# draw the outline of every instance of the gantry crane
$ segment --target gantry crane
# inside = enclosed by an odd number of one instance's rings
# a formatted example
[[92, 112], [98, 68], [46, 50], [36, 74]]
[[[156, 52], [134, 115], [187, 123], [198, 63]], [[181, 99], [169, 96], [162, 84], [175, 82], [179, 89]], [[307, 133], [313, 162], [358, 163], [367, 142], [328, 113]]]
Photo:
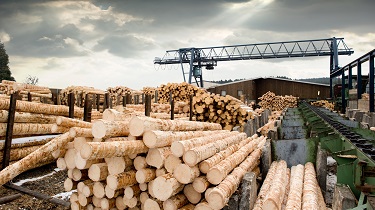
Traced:
[[[228, 61], [243, 60], [262, 59], [285, 58], [321, 56], [330, 56], [330, 73], [338, 69], [338, 55], [351, 55], [354, 51], [346, 45], [343, 38], [334, 38], [323, 39], [307, 40], [265, 43], [239, 45], [235, 45], [211, 47], [197, 48], [193, 47], [189, 48], [181, 48], [177, 50], [168, 50], [162, 58], [155, 57], [154, 64], [181, 64], [184, 81], [186, 82], [186, 78], [185, 75], [188, 75], [188, 82], [192, 84], [192, 78], [194, 78], [197, 85], [203, 87], [202, 67], [206, 67], [207, 70], [212, 70], [216, 66], [218, 61]], [[189, 72], [185, 72], [183, 64], [190, 64]], [[331, 80], [331, 87], [332, 85], [332, 78]]]

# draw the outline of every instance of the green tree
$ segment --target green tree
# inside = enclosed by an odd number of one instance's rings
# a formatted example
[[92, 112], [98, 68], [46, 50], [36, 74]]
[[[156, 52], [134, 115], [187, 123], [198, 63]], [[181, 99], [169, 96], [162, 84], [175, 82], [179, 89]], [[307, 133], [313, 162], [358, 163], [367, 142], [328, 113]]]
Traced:
[[8, 67], [9, 62], [9, 58], [7, 54], [3, 43], [0, 40], [0, 81], [4, 80], [8, 80], [15, 81], [14, 77], [11, 76], [11, 72], [9, 66]]

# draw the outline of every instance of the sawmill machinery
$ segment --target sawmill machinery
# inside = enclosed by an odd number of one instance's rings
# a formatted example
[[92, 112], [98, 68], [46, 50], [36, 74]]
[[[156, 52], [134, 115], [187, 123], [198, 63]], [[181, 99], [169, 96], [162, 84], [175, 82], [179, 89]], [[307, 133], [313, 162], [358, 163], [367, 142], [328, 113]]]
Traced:
[[[339, 69], [338, 58], [339, 55], [351, 55], [354, 51], [346, 45], [343, 38], [334, 38], [307, 40], [263, 43], [252, 44], [234, 45], [197, 48], [193, 47], [187, 48], [182, 48], [175, 50], [168, 50], [162, 58], [156, 57], [154, 60], [154, 64], [164, 65], [175, 64], [181, 65], [182, 72], [185, 83], [186, 79], [185, 75], [188, 75], [188, 83], [193, 83], [192, 78], [194, 78], [197, 85], [203, 87], [202, 67], [204, 67], [208, 70], [213, 70], [218, 61], [227, 61], [250, 60], [264, 59], [285, 58], [307, 57], [318, 56], [330, 56], [330, 73], [338, 69]], [[183, 64], [189, 64], [189, 70], [185, 71]]]
[[358, 205], [354, 209], [375, 209], [375, 133], [367, 129], [361, 129], [358, 122], [345, 119], [337, 113], [331, 111], [325, 108], [312, 106], [307, 103], [303, 103], [300, 107], [310, 134], [310, 138], [318, 138], [322, 149], [326, 150], [337, 161], [337, 184], [348, 186], [358, 200]]

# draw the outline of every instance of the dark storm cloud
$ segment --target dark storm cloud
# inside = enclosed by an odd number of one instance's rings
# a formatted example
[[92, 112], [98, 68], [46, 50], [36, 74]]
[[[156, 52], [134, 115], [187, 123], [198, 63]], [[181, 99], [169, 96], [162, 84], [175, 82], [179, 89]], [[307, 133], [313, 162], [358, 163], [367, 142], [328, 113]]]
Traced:
[[247, 26], [254, 29], [285, 32], [328, 30], [352, 30], [358, 33], [364, 33], [373, 32], [373, 28], [375, 25], [374, 21], [375, 16], [373, 10], [375, 7], [375, 1], [371, 0], [360, 0], [356, 1], [348, 0], [303, 0], [276, 0], [271, 4], [260, 12], [260, 13], [248, 20]]
[[99, 51], [106, 50], [110, 53], [120, 57], [136, 57], [140, 52], [141, 51], [146, 50], [144, 51], [150, 50], [154, 48], [154, 44], [150, 41], [146, 40], [142, 38], [136, 37], [132, 35], [110, 35], [108, 36], [107, 36], [103, 39], [97, 42], [99, 43], [94, 47], [94, 49]]
[[55, 17], [59, 10], [55, 8], [50, 8], [45, 5], [37, 4], [47, 1], [34, 1], [31, 3], [28, 1], [16, 2], [12, 1], [10, 2], [3, 2], [0, 7], [0, 30], [9, 34], [11, 38], [10, 42], [6, 44], [7, 50], [10, 54], [15, 55], [29, 57], [69, 57], [86, 55], [86, 53], [78, 50], [76, 46], [73, 43], [69, 43], [69, 40], [75, 40], [80, 45], [84, 43], [79, 30], [76, 25], [69, 23], [63, 24]]

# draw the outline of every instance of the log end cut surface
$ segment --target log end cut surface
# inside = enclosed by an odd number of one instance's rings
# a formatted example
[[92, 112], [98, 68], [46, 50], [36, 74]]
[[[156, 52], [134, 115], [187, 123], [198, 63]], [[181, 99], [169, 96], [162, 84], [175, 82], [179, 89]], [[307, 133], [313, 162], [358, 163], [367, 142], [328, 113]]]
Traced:
[[144, 125], [143, 121], [139, 118], [137, 117], [133, 117], [130, 121], [129, 126], [130, 134], [133, 136], [141, 136], [144, 132]]
[[144, 131], [143, 137], [143, 141], [148, 148], [155, 148], [155, 146], [157, 142], [157, 137], [154, 132], [150, 131], [146, 131], [145, 133]]
[[103, 138], [106, 134], [106, 126], [104, 122], [102, 121], [95, 121], [92, 126], [92, 134], [94, 138]]

